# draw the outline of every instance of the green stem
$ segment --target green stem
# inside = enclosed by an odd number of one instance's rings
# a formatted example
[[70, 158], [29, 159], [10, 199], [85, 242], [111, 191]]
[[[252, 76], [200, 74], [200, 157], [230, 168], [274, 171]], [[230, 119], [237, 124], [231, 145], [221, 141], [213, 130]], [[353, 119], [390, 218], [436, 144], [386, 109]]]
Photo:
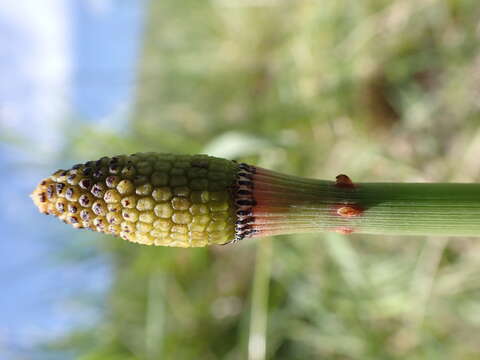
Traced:
[[255, 222], [256, 236], [302, 232], [333, 231], [344, 233], [354, 233], [401, 235], [423, 235], [480, 236], [480, 184], [442, 183], [359, 183], [352, 185], [329, 181], [305, 179], [276, 173], [261, 169], [255, 179], [255, 195], [258, 203], [255, 209]]
[[268, 307], [269, 287], [271, 271], [272, 254], [273, 250], [271, 241], [268, 239], [265, 241], [260, 242], [257, 248], [257, 252], [252, 293], [248, 347], [248, 360], [265, 360], [266, 356], [266, 351], [268, 312]]
[[358, 190], [351, 193], [343, 193], [343, 196], [361, 204], [365, 210], [361, 216], [351, 220], [358, 225], [358, 231], [365, 233], [426, 235], [432, 234], [451, 235], [480, 235], [480, 184], [460, 184], [396, 183], [365, 183], [359, 185]]

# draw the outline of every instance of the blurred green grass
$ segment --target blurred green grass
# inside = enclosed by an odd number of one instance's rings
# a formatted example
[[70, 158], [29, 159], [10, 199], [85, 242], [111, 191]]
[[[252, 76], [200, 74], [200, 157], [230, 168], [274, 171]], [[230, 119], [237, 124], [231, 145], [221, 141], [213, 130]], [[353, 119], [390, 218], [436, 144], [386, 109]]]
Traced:
[[[146, 151], [214, 154], [302, 176], [331, 179], [343, 171], [358, 181], [478, 181], [480, 141], [480, 38], [480, 3], [475, 0], [374, 0], [356, 1], [340, 0], [308, 1], [242, 0], [182, 1], [167, 0], [150, 3], [138, 79], [137, 97], [128, 133], [122, 135], [107, 128], [84, 127], [72, 141], [76, 158], [89, 158], [116, 153]], [[81, 329], [55, 344], [55, 348], [76, 349], [82, 359], [376, 359], [479, 359], [478, 332], [480, 328], [480, 242], [474, 239], [414, 238], [326, 234], [275, 237], [272, 241], [249, 240], [233, 246], [189, 250], [139, 247], [106, 236], [103, 250], [113, 259], [115, 280], [109, 295], [106, 316], [96, 329]]]

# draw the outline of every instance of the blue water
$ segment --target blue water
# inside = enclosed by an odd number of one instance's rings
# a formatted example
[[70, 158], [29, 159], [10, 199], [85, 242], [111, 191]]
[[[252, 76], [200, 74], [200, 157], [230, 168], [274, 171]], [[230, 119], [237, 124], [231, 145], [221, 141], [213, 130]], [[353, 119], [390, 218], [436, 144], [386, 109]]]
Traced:
[[[0, 49], [0, 76], [3, 80], [0, 86], [0, 199], [7, 207], [0, 207], [0, 288], [0, 358], [37, 358], [34, 345], [61, 336], [75, 327], [89, 325], [97, 321], [103, 310], [104, 296], [110, 282], [109, 262], [96, 247], [100, 237], [92, 233], [73, 231], [55, 218], [44, 216], [37, 212], [28, 196], [38, 181], [62, 163], [62, 125], [73, 120], [89, 123], [104, 123], [106, 118], [114, 119], [115, 126], [125, 125], [115, 120], [124, 118], [132, 101], [146, 1], [67, 1], [60, 7], [53, 1], [27, 1], [16, 11], [14, 2], [8, 4], [9, 10], [0, 8], [0, 40], [4, 50]], [[54, 40], [65, 41], [65, 45], [48, 52], [49, 39], [58, 29], [45, 30], [43, 37], [35, 33], [49, 26], [57, 20], [63, 22], [67, 35]], [[52, 60], [41, 62], [42, 52]], [[35, 29], [29, 29], [29, 24], [20, 21], [34, 22]], [[57, 73], [55, 66], [57, 59], [59, 64]], [[25, 14], [26, 5], [31, 13]]]

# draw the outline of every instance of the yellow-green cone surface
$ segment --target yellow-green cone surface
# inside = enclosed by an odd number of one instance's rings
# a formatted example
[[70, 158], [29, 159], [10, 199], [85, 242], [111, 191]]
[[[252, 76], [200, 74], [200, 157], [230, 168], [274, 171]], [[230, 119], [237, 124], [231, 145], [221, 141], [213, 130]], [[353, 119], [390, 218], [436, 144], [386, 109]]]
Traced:
[[59, 170], [39, 184], [32, 194], [33, 201], [42, 213], [54, 215], [77, 228], [86, 228], [119, 236], [126, 240], [142, 244], [184, 247], [198, 247], [213, 244], [224, 244], [234, 240], [236, 218], [233, 194], [238, 165], [234, 162], [205, 155], [180, 155], [149, 153], [140, 153], [127, 156], [104, 157], [99, 160], [77, 165], [69, 170]]

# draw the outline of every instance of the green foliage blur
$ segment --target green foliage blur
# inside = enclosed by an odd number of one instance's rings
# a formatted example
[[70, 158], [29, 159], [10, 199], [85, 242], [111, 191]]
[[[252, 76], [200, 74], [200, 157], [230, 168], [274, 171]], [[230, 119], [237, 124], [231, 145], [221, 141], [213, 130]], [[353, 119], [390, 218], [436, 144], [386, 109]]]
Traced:
[[[476, 0], [213, 0], [151, 1], [138, 73], [136, 102], [125, 134], [89, 126], [72, 142], [79, 158], [94, 158], [104, 155], [145, 151], [184, 153], [208, 153], [306, 177], [333, 179], [339, 173], [346, 173], [355, 181], [478, 181], [480, 141], [480, 3]], [[102, 237], [102, 249], [112, 260], [115, 275], [102, 320], [95, 329], [81, 329], [51, 346], [75, 351], [81, 360], [140, 359], [343, 359], [480, 359], [480, 243], [478, 239], [368, 236], [328, 234], [313, 234], [244, 241], [237, 245], [199, 249], [152, 248], [130, 244], [111, 237]]]

